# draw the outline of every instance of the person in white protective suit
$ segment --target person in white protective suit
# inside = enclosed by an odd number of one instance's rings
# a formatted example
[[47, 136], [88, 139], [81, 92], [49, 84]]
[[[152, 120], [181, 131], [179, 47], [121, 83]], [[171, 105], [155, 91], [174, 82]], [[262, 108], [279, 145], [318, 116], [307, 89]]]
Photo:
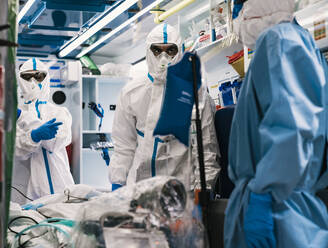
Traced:
[[[196, 144], [188, 148], [173, 137], [153, 137], [153, 131], [158, 121], [165, 87], [167, 69], [168, 65], [176, 63], [182, 56], [182, 48], [181, 39], [177, 31], [171, 26], [167, 24], [160, 24], [151, 31], [146, 40], [146, 58], [149, 73], [141, 78], [136, 78], [122, 89], [118, 102], [113, 124], [112, 137], [114, 145], [114, 151], [109, 168], [109, 180], [114, 190], [123, 185], [128, 185], [144, 179], [160, 175], [168, 175], [177, 177], [184, 182], [186, 186], [190, 185], [191, 189], [200, 188], [200, 184]], [[214, 125], [214, 112], [212, 100], [204, 88], [199, 91], [204, 146], [206, 178], [210, 186], [219, 171], [219, 167], [217, 159], [219, 153]], [[192, 121], [192, 126], [196, 125]]]
[[50, 90], [50, 84], [49, 73], [45, 65], [37, 59], [33, 58], [25, 62], [21, 67], [19, 71], [19, 88], [24, 99], [24, 103], [20, 107], [17, 115], [15, 160], [14, 165], [12, 187], [12, 201], [24, 204], [26, 200], [21, 193], [33, 200], [46, 195], [62, 192], [64, 188], [74, 183], [70, 170], [66, 148], [71, 142], [71, 130], [72, 120], [71, 115], [65, 107], [60, 107], [48, 102]]

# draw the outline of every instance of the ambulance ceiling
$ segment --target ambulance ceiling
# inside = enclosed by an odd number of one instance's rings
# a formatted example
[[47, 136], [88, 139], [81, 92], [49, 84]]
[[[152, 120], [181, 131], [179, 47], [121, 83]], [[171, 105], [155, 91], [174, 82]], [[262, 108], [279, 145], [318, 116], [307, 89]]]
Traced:
[[20, 11], [18, 15], [18, 42], [19, 46], [16, 53], [20, 56], [35, 56], [46, 57], [51, 54], [63, 58], [78, 58], [86, 54], [93, 54], [99, 49], [110, 44], [110, 49], [100, 49], [107, 52], [101, 54], [105, 56], [116, 56], [121, 53], [128, 50], [132, 44], [137, 44], [139, 39], [144, 39], [143, 34], [147, 32], [155, 25], [153, 21], [143, 21], [146, 19], [152, 20], [149, 10], [159, 7], [163, 8], [171, 2], [171, 0], [73, 0], [20, 0]]

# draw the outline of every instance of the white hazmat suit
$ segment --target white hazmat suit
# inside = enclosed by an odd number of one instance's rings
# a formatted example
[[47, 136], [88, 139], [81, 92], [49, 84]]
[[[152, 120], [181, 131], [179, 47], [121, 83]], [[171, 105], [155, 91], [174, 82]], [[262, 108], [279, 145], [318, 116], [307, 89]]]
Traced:
[[[182, 48], [181, 39], [177, 31], [169, 25], [162, 24], [155, 27], [148, 36], [146, 42], [147, 48], [146, 57], [149, 73], [143, 77], [135, 79], [127, 84], [122, 90], [117, 104], [112, 133], [112, 138], [114, 145], [114, 151], [109, 168], [109, 179], [111, 184], [128, 185], [153, 176], [160, 175], [164, 175], [175, 176], [184, 182], [186, 186], [190, 185], [191, 189], [196, 188], [200, 188], [200, 184], [196, 145], [192, 145], [188, 148], [173, 137], [153, 137], [153, 131], [158, 121], [165, 89], [167, 68], [168, 63], [175, 64], [181, 57], [182, 53], [181, 48]], [[208, 183], [212, 183], [216, 175], [219, 171], [219, 167], [217, 159], [219, 153], [214, 125], [214, 111], [212, 107], [211, 98], [204, 89], [199, 90], [204, 145], [206, 174]], [[178, 54], [172, 59], [163, 52], [160, 56], [156, 57], [150, 49], [150, 46], [155, 43], [177, 44], [179, 50]], [[194, 127], [190, 129], [195, 131]], [[195, 126], [193, 121], [192, 126]]]
[[[38, 84], [33, 77], [29, 82], [19, 77], [19, 86], [25, 101], [23, 105], [19, 107], [22, 111], [17, 120], [16, 141], [15, 159], [12, 186], [19, 190], [28, 197], [34, 200], [43, 196], [60, 192], [67, 186], [74, 184], [72, 176], [70, 172], [68, 157], [65, 147], [71, 143], [71, 131], [72, 119], [68, 110], [64, 107], [60, 107], [48, 102], [50, 90], [50, 82], [48, 70], [44, 64], [37, 59], [33, 58], [24, 63], [20, 69], [20, 73], [25, 71], [34, 70], [46, 72], [47, 74], [46, 78]], [[42, 140], [36, 143], [32, 139], [31, 134], [32, 130], [39, 127], [55, 117], [57, 122], [64, 123], [58, 127], [58, 131], [54, 139]], [[26, 199], [14, 189], [12, 191], [12, 201], [22, 204], [26, 203]]]

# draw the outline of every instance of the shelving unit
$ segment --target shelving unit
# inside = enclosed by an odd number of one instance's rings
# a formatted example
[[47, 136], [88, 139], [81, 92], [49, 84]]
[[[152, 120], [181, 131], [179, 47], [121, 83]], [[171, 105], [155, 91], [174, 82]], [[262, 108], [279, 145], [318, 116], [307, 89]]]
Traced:
[[[229, 23], [229, 4], [223, 0], [209, 0], [205, 1], [198, 1], [180, 12], [179, 23], [180, 32], [185, 43], [188, 43], [193, 35], [194, 39], [197, 40], [197, 35], [195, 35], [195, 31], [190, 30], [198, 28], [200, 32], [199, 35], [205, 30], [206, 39], [210, 34], [210, 39], [205, 40], [206, 44], [199, 43], [198, 47], [196, 47], [196, 52], [200, 57], [206, 73], [202, 74], [207, 76], [206, 80], [209, 88], [209, 93], [218, 106], [222, 101], [220, 94], [219, 88], [222, 82], [223, 83], [239, 77], [237, 72], [228, 64], [228, 57], [243, 49], [242, 45], [238, 43], [237, 37], [231, 33], [231, 23]], [[219, 20], [217, 14], [220, 7], [223, 10]], [[223, 30], [223, 32], [217, 32], [219, 30]], [[200, 39], [205, 38], [202, 35]], [[213, 18], [215, 14], [217, 17]]]
[[[115, 111], [113, 108], [117, 102], [118, 96], [122, 88], [130, 78], [122, 77], [115, 77], [103, 75], [82, 75], [82, 92], [81, 96], [82, 110], [81, 120], [82, 124], [81, 143], [81, 160], [80, 183], [87, 184], [95, 187], [98, 189], [109, 189], [108, 172], [108, 168], [102, 157], [102, 150], [96, 151], [90, 148], [91, 143], [99, 141], [101, 135], [105, 135], [107, 141], [111, 141], [111, 135], [113, 119]], [[104, 110], [104, 117], [102, 121], [102, 126], [100, 130], [98, 130], [100, 119], [87, 105], [91, 102], [101, 105]], [[113, 152], [113, 149], [109, 149], [109, 155], [111, 156]]]
[[[221, 83], [238, 78], [238, 73], [229, 65], [227, 56], [230, 56], [243, 49], [247, 52], [247, 48], [243, 46], [232, 32], [232, 24], [227, 20], [226, 28], [227, 30], [227, 36], [218, 40], [214, 40], [212, 33], [210, 33], [212, 42], [196, 49], [197, 54], [199, 55], [206, 71], [208, 87], [209, 87], [210, 94], [217, 104], [220, 97], [218, 88]], [[315, 39], [318, 46], [324, 51], [328, 50], [328, 0], [319, 0], [314, 3], [303, 7], [294, 13], [299, 23], [311, 33]], [[200, 30], [208, 28], [208, 20], [211, 20], [211, 10], [215, 5], [222, 4], [225, 0], [209, 0], [205, 1], [198, 1], [183, 10], [179, 14], [179, 28], [184, 42], [189, 41], [190, 31], [190, 27], [192, 24], [197, 27], [201, 26]], [[249, 60], [246, 56], [244, 67], [247, 71], [249, 64]], [[321, 38], [317, 35], [320, 31], [324, 33]], [[210, 21], [210, 30], [213, 29], [213, 23]], [[227, 9], [229, 10], [229, 5]]]
[[213, 42], [211, 42], [211, 43], [197, 49], [196, 50], [198, 54], [202, 53], [206, 53], [206, 51], [207, 51], [219, 44], [223, 42], [227, 37], [223, 37], [225, 38], [222, 38]]

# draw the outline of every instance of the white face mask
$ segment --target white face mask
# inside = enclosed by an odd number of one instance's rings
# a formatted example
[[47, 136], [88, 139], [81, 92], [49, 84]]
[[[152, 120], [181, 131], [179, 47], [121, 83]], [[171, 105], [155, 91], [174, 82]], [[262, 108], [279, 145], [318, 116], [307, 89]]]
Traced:
[[158, 79], [163, 80], [165, 79], [168, 66], [171, 64], [175, 63], [178, 56], [176, 56], [173, 58], [168, 55], [164, 52], [157, 56], [156, 56], [149, 50], [147, 53], [147, 60], [149, 72], [152, 76]]
[[170, 57], [167, 53], [163, 52], [157, 57], [156, 58], [158, 61], [158, 66], [159, 70], [164, 71], [165, 71], [172, 62], [174, 58]]
[[24, 98], [24, 101], [27, 102], [32, 101], [38, 98], [41, 94], [41, 89], [39, 85], [43, 85], [33, 78], [29, 81], [27, 81], [21, 78], [19, 78], [20, 82], [20, 86], [21, 92]]

